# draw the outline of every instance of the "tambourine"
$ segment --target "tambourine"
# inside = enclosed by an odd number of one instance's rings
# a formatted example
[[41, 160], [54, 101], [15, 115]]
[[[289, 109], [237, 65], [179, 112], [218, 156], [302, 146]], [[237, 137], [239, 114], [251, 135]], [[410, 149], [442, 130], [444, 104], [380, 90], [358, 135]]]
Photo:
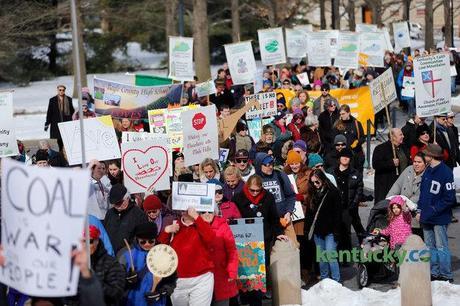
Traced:
[[167, 277], [171, 275], [176, 271], [178, 264], [178, 258], [177, 254], [173, 248], [168, 245], [164, 244], [158, 244], [153, 247], [148, 253], [146, 257], [146, 264], [149, 270], [155, 277], [159, 277], [163, 278]]

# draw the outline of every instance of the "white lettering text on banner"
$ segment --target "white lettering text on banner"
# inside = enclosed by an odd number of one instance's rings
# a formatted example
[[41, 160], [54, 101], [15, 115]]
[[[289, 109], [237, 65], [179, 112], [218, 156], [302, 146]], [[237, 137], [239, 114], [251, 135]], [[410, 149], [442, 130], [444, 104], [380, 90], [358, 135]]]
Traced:
[[[93, 159], [101, 161], [120, 158], [120, 151], [111, 116], [104, 116], [90, 119], [84, 119], [85, 154], [86, 160], [87, 162]], [[60, 122], [58, 125], [60, 132], [66, 151], [67, 159], [70, 165], [82, 164], [81, 132], [79, 121]]]
[[385, 38], [383, 32], [364, 32], [360, 34], [360, 53], [364, 54], [368, 57], [367, 60], [367, 66], [376, 67], [384, 67], [383, 61], [386, 48], [386, 43]]
[[0, 157], [14, 156], [19, 154], [16, 138], [15, 126], [13, 118], [13, 92], [0, 92]]
[[215, 184], [199, 183], [182, 182], [178, 182], [174, 181], [172, 185], [172, 210], [186, 210], [190, 207], [194, 207], [197, 211], [206, 212], [214, 212], [215, 204]]
[[337, 54], [334, 62], [334, 66], [345, 69], [353, 68], [354, 69], [358, 67], [359, 51], [359, 35], [356, 35], [356, 33], [346, 32], [340, 32], [337, 45]]
[[251, 41], [246, 41], [237, 43], [224, 45], [225, 51], [226, 56], [229, 68], [232, 78], [233, 84], [238, 85], [246, 84], [254, 82], [256, 78], [255, 76], [257, 71], [256, 64], [251, 43]]
[[265, 65], [274, 65], [286, 63], [286, 56], [285, 49], [283, 32], [281, 27], [276, 28], [272, 28], [268, 29], [258, 30], [258, 35], [261, 57], [262, 63]]
[[451, 84], [449, 55], [443, 53], [431, 55], [432, 56], [416, 57], [414, 61], [415, 95], [416, 99], [416, 114], [422, 117], [427, 117], [449, 112], [451, 109], [451, 92], [450, 88]]
[[190, 166], [201, 163], [204, 158], [208, 157], [217, 160], [219, 159], [218, 140], [218, 131], [216, 113], [216, 109], [214, 105], [211, 105], [194, 110], [184, 111], [181, 115], [183, 129], [184, 157], [184, 162], [185, 166]]
[[322, 31], [320, 32], [312, 32], [308, 33], [308, 41], [307, 50], [308, 62], [309, 66], [315, 66], [313, 67], [324, 66], [331, 66], [331, 51], [330, 38], [327, 32]]
[[302, 58], [306, 56], [307, 46], [307, 36], [305, 32], [301, 30], [297, 29], [292, 29], [286, 28], [286, 46], [287, 56], [291, 58]]
[[259, 103], [260, 108], [259, 111], [256, 107], [252, 107], [246, 114], [246, 119], [248, 120], [257, 118], [261, 118], [273, 116], [277, 114], [276, 93], [274, 92], [266, 92], [268, 93], [263, 93], [251, 95], [244, 97], [247, 105], [251, 100], [256, 99]]
[[404, 22], [393, 23], [393, 30], [395, 45], [395, 51], [398, 52], [407, 47], [411, 47], [410, 33], [409, 32], [408, 23], [404, 21]]
[[2, 244], [6, 258], [6, 265], [0, 269], [0, 282], [18, 290], [25, 295], [54, 297], [65, 296], [72, 296], [76, 294], [79, 277], [79, 272], [71, 260], [71, 251], [79, 247], [83, 231], [89, 194], [90, 171], [71, 169], [31, 167], [9, 159], [2, 159], [2, 197], [1, 201], [2, 219]]
[[179, 37], [169, 36], [169, 78], [176, 80], [183, 81], [194, 81], [193, 56], [193, 38], [183, 37]]
[[393, 76], [392, 69], [390, 68], [383, 73], [378, 77], [370, 83], [370, 88], [372, 100], [374, 111], [376, 113], [383, 109], [392, 102], [397, 99], [397, 95]]
[[195, 87], [197, 94], [198, 97], [209, 96], [207, 95], [215, 94], [216, 92], [216, 90], [215, 85], [213, 80], [208, 80], [207, 82], [199, 83], [195, 85]]

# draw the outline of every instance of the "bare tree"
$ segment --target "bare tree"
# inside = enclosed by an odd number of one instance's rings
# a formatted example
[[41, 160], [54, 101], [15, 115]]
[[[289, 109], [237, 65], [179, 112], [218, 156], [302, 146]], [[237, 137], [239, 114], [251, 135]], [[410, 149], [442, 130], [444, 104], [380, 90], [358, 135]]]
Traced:
[[425, 50], [429, 50], [435, 47], [434, 43], [433, 22], [433, 0], [425, 0]]
[[332, 22], [331, 24], [333, 29], [340, 29], [340, 17], [341, 19], [340, 12], [340, 0], [331, 0], [331, 6], [332, 12], [331, 16]]
[[320, 8], [320, 28], [322, 29], [326, 29], [326, 25], [325, 10], [326, 10], [325, 5], [325, 0], [319, 0]]
[[348, 0], [348, 3], [346, 9], [348, 17], [349, 29], [351, 31], [355, 31], [356, 26], [355, 13], [355, 4], [354, 0]]
[[193, 28], [194, 46], [195, 68], [197, 77], [200, 81], [204, 81], [208, 80], [211, 76], [210, 69], [210, 65], [208, 25], [207, 4], [207, 0], [193, 0]]
[[231, 0], [231, 7], [232, 27], [232, 41], [237, 43], [240, 39], [240, 22], [239, 5], [239, 1], [237, 0]]
[[450, 47], [453, 46], [452, 36], [452, 32], [451, 11], [451, 6], [450, 8], [451, 1], [449, 0], [443, 0], [444, 12], [444, 29], [445, 45]]
[[403, 0], [403, 20], [408, 21], [410, 21], [410, 12], [411, 0]]
[[166, 35], [166, 39], [168, 42], [168, 37], [171, 36], [176, 36], [178, 32], [177, 29], [177, 24], [176, 20], [177, 14], [177, 0], [170, 0], [164, 2], [165, 9], [166, 25], [165, 23]]

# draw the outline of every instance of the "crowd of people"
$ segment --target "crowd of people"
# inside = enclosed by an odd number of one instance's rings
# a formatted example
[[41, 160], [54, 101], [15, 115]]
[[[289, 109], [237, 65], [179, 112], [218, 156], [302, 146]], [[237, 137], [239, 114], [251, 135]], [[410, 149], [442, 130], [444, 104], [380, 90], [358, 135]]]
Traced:
[[[334, 67], [310, 67], [304, 62], [278, 69], [267, 66], [263, 73], [263, 92], [277, 92], [277, 114], [263, 127], [255, 142], [243, 115], [229, 139], [221, 139], [220, 147], [229, 149], [228, 161], [219, 162], [204, 156], [202, 163], [189, 167], [184, 166], [184, 154], [179, 151], [173, 152], [173, 181], [215, 184], [216, 210], [199, 214], [192, 206], [185, 211], [173, 211], [170, 191], [163, 191], [153, 194], [129, 193], [124, 184], [120, 160], [103, 161], [93, 160], [88, 165], [91, 175], [91, 189], [89, 201], [90, 226], [89, 231], [90, 255], [83, 249], [75, 253], [81, 272], [78, 296], [62, 299], [32, 298], [32, 305], [195, 305], [262, 305], [262, 300], [270, 296], [270, 280], [267, 294], [261, 291], [239, 292], [236, 281], [238, 277], [238, 252], [229, 223], [231, 219], [263, 217], [266, 272], [270, 279], [270, 252], [276, 240], [291, 241], [300, 249], [301, 274], [303, 283], [307, 286], [327, 277], [342, 283], [341, 264], [334, 260], [316, 263], [316, 251], [350, 250], [358, 246], [369, 233], [360, 217], [359, 210], [373, 195], [375, 203], [387, 202], [389, 227], [373, 230], [374, 234], [389, 235], [391, 248], [398, 248], [411, 233], [421, 236], [431, 251], [431, 278], [453, 282], [453, 278], [447, 232], [448, 225], [456, 220], [452, 215], [452, 209], [456, 203], [452, 169], [460, 162], [458, 135], [453, 113], [438, 115], [429, 125], [415, 113], [415, 98], [402, 95], [401, 79], [412, 74], [412, 58], [421, 55], [416, 49], [412, 56], [407, 53], [385, 53], [385, 68], [360, 67], [354, 70], [342, 71]], [[392, 69], [401, 106], [407, 113], [408, 119], [403, 128], [388, 128], [388, 140], [374, 147], [371, 164], [375, 171], [374, 195], [365, 194], [363, 181], [365, 157], [363, 147], [367, 133], [346, 104], [340, 105], [330, 90], [337, 88], [355, 88], [367, 85], [386, 69]], [[53, 150], [49, 142], [41, 140], [40, 149], [33, 155], [33, 164], [42, 167], [68, 167], [57, 123], [80, 118], [72, 104], [72, 99], [65, 95], [65, 86], [59, 85], [57, 95], [50, 99], [45, 128], [51, 127], [50, 137], [58, 140], [59, 150]], [[255, 92], [253, 85], [233, 86], [229, 69], [224, 64], [215, 81], [217, 93], [209, 98], [217, 107], [219, 120], [226, 120], [237, 108], [244, 106], [244, 97]], [[146, 269], [146, 257], [149, 250], [158, 243], [169, 244], [178, 254], [178, 267], [176, 273], [154, 285], [155, 277]], [[121, 118], [115, 125], [120, 137], [123, 131], [148, 131], [148, 125], [139, 119]], [[181, 105], [196, 103], [206, 105], [208, 101], [197, 97], [193, 82], [187, 82]], [[92, 97], [86, 88], [82, 112], [85, 118], [94, 117]], [[19, 292], [8, 290], [8, 306], [26, 300]], [[300, 202], [305, 218], [292, 221], [296, 201]], [[311, 85], [303, 86], [296, 75], [307, 72]], [[450, 51], [452, 64], [460, 65], [456, 52]], [[309, 90], [322, 91], [318, 98], [310, 99]], [[21, 155], [15, 159], [24, 161], [26, 149], [22, 146]], [[87, 269], [87, 256], [91, 257], [91, 269]], [[375, 120], [383, 122], [383, 115], [378, 113]], [[288, 176], [294, 176], [295, 189]]]

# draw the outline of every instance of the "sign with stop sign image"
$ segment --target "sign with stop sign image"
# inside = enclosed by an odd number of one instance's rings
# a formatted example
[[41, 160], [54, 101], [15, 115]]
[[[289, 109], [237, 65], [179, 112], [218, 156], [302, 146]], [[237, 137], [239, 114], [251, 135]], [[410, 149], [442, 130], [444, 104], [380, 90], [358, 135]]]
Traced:
[[218, 129], [217, 124], [216, 109], [214, 105], [203, 107], [183, 112], [181, 115], [183, 130], [183, 146], [184, 162], [185, 166], [189, 166], [201, 163], [206, 158], [211, 158], [215, 160], [219, 160], [218, 135]]

